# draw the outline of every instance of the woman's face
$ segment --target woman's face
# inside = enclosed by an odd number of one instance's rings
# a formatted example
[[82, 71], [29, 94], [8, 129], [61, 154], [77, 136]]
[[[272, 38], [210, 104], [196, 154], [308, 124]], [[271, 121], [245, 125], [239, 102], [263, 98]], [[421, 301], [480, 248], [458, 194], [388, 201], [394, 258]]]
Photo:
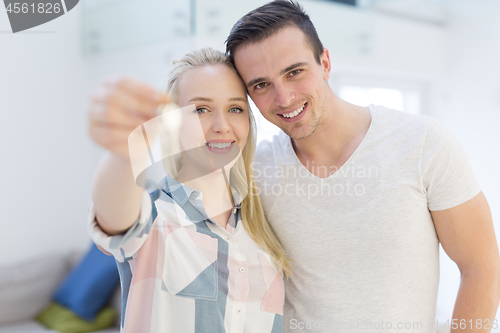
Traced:
[[183, 120], [180, 130], [180, 138], [182, 147], [203, 147], [199, 149], [186, 149], [185, 154], [188, 159], [204, 169], [213, 171], [223, 166], [231, 167], [245, 146], [249, 130], [249, 114], [246, 90], [243, 83], [235, 71], [227, 66], [222, 65], [207, 65], [190, 69], [179, 78], [178, 87], [178, 106], [183, 107], [194, 104], [195, 108], [189, 109]]

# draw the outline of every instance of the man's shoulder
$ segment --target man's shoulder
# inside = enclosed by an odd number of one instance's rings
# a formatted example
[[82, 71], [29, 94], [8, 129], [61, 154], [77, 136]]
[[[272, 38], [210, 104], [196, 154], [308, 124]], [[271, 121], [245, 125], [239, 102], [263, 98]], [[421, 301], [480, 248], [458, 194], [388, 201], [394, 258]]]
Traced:
[[427, 115], [417, 115], [381, 106], [373, 106], [374, 109], [373, 114], [374, 119], [372, 131], [377, 135], [388, 138], [389, 136], [393, 140], [399, 140], [400, 137], [408, 139], [413, 138], [424, 138], [429, 131], [441, 131], [445, 128], [434, 118]]
[[385, 125], [395, 126], [394, 125], [406, 126], [410, 124], [416, 127], [421, 126], [425, 127], [437, 121], [435, 119], [429, 116], [419, 114], [417, 115], [382, 106], [373, 106], [374, 110], [374, 115], [378, 123]]

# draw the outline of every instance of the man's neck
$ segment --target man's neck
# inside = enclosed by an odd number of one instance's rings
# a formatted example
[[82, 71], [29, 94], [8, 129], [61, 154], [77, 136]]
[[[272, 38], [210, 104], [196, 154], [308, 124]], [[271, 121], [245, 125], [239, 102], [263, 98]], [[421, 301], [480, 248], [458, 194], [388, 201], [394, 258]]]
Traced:
[[307, 138], [299, 140], [291, 140], [294, 149], [300, 161], [310, 172], [319, 177], [324, 178], [332, 174], [342, 166], [351, 156], [363, 140], [371, 124], [371, 117], [368, 108], [354, 105], [344, 101], [336, 96], [330, 91], [327, 96], [322, 115], [315, 132]]

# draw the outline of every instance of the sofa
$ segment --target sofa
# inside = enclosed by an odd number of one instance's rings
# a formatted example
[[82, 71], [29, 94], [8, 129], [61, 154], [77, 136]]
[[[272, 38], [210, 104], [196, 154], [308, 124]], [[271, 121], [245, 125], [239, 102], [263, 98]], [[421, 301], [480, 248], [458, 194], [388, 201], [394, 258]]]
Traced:
[[[58, 332], [47, 328], [36, 320], [36, 316], [50, 304], [56, 292], [71, 271], [81, 260], [86, 251], [75, 250], [65, 254], [51, 254], [38, 257], [18, 263], [0, 266], [0, 333]], [[119, 333], [121, 298], [121, 292], [118, 284], [109, 300], [109, 304], [115, 311], [116, 315], [114, 325], [108, 329], [97, 331], [103, 333]]]

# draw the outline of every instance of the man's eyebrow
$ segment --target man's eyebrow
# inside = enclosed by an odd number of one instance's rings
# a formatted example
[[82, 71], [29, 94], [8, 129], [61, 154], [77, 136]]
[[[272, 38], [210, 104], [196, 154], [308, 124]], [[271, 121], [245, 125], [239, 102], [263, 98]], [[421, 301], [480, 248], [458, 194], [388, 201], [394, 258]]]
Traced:
[[280, 75], [282, 75], [298, 67], [300, 67], [308, 64], [305, 62], [298, 62], [300, 63], [296, 63], [286, 68], [280, 72]]
[[[307, 65], [307, 63], [305, 62], [298, 62], [300, 63], [296, 63], [289, 66], [280, 72], [280, 75], [282, 75], [298, 67]], [[257, 83], [262, 82], [260, 81], [265, 81], [266, 79], [265, 77], [262, 77], [254, 79], [247, 83], [247, 87], [250, 87]]]
[[210, 102], [214, 101], [210, 98], [202, 97], [195, 97], [191, 99], [190, 98], [189, 102], [194, 101], [200, 101]]

